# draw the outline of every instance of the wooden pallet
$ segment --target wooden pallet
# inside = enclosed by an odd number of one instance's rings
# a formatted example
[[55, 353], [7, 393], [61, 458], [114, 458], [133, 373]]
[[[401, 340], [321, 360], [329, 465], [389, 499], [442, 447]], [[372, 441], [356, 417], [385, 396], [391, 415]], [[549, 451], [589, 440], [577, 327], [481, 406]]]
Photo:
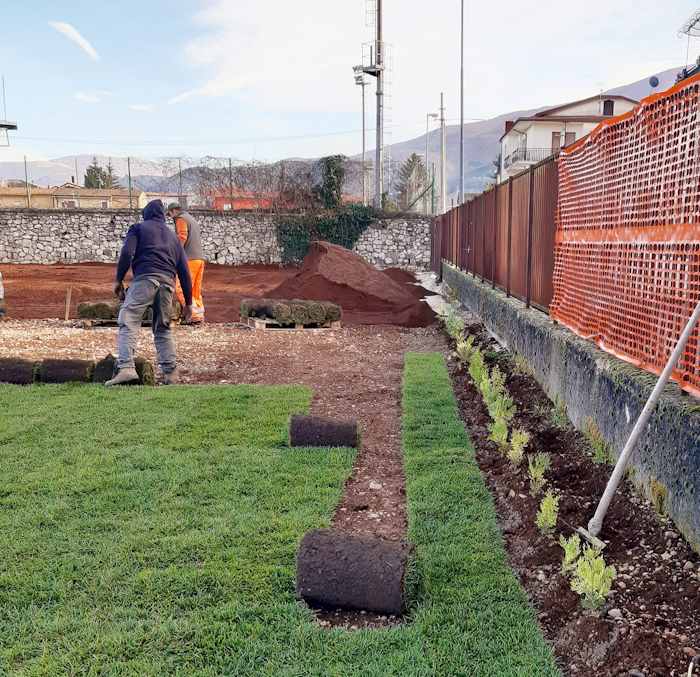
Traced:
[[295, 330], [334, 329], [340, 329], [342, 325], [340, 321], [328, 322], [321, 325], [287, 324], [281, 324], [274, 320], [265, 318], [250, 317], [245, 319], [244, 324], [256, 330]]

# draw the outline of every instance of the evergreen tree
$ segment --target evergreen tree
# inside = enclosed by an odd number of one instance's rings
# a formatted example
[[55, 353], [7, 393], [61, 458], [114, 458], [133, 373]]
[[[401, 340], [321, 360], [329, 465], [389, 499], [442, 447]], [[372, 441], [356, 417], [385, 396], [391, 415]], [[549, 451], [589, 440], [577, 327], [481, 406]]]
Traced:
[[413, 203], [419, 195], [427, 187], [427, 174], [423, 160], [419, 155], [412, 153], [400, 167], [398, 180], [399, 206], [401, 210], [407, 210], [412, 207]]
[[89, 188], [98, 189], [104, 187], [104, 170], [99, 165], [96, 157], [93, 157], [92, 163], [87, 167], [84, 179], [84, 187]]
[[110, 159], [107, 165], [106, 170], [101, 170], [103, 175], [103, 188], [113, 189], [118, 187], [118, 179], [114, 172], [114, 170]]

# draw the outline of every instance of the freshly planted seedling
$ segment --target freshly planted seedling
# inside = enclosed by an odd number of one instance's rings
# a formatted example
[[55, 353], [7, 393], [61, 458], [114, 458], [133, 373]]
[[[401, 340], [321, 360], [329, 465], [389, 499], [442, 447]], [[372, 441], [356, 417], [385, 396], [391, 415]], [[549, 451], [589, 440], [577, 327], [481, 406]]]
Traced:
[[469, 373], [475, 386], [480, 389], [483, 380], [488, 378], [488, 372], [483, 355], [480, 350], [476, 349], [471, 355], [469, 363]]
[[547, 536], [551, 535], [557, 523], [559, 508], [559, 497], [551, 490], [546, 493], [541, 502], [536, 518], [536, 525], [543, 535]]
[[609, 594], [617, 572], [613, 566], [606, 566], [603, 556], [599, 550], [587, 546], [576, 563], [571, 585], [572, 590], [581, 596], [583, 607], [587, 609], [597, 609], [601, 607]]
[[564, 429], [570, 425], [565, 402], [558, 395], [555, 399], [554, 406], [551, 411], [549, 417], [552, 424], [555, 428]]
[[521, 354], [516, 354], [513, 360], [513, 369], [514, 373], [525, 376], [533, 377], [533, 372], [528, 361]]
[[464, 320], [456, 313], [454, 309], [450, 308], [444, 320], [446, 332], [455, 341], [461, 339], [465, 328]]
[[512, 432], [507, 456], [514, 468], [518, 468], [523, 461], [525, 449], [530, 440], [530, 434], [526, 431], [522, 429], [517, 429]]
[[592, 458], [595, 464], [609, 464], [613, 462], [613, 456], [609, 447], [602, 434], [592, 419], [588, 418], [585, 424], [584, 433], [592, 449]]
[[504, 419], [497, 419], [490, 424], [489, 429], [490, 432], [489, 439], [498, 445], [500, 453], [506, 453], [508, 450], [508, 440], [509, 432], [507, 424]]
[[456, 349], [457, 356], [462, 364], [468, 365], [475, 349], [474, 346], [474, 336], [470, 336], [465, 339], [462, 339], [457, 342]]
[[528, 458], [528, 471], [530, 482], [530, 492], [533, 497], [539, 495], [544, 487], [546, 482], [546, 473], [551, 466], [551, 459], [549, 454], [542, 452]]
[[564, 552], [561, 569], [563, 574], [569, 574], [576, 569], [576, 563], [581, 553], [581, 540], [578, 534], [575, 533], [567, 539], [562, 535], [560, 534], [559, 543]]

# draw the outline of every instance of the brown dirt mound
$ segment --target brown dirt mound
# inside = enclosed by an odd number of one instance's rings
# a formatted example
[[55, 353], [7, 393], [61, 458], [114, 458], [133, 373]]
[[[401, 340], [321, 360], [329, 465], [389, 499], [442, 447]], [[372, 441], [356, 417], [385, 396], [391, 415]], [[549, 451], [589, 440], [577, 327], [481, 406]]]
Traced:
[[407, 285], [407, 274], [386, 273], [377, 269], [356, 254], [342, 247], [323, 241], [313, 243], [299, 273], [268, 293], [269, 298], [294, 298], [331, 301], [341, 306], [346, 319], [355, 324], [387, 324], [410, 327], [426, 327], [435, 321], [434, 313], [427, 304], [418, 299], [417, 287]]

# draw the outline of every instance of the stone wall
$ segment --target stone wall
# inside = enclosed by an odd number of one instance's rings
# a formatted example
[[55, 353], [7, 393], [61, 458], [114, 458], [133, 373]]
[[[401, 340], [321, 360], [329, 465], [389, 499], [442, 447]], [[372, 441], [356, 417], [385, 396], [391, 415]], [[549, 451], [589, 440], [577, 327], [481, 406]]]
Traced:
[[[478, 316], [503, 345], [526, 359], [538, 381], [550, 398], [564, 403], [570, 420], [581, 430], [591, 419], [615, 453], [621, 452], [634, 425], [658, 378], [618, 359], [551, 320], [546, 314], [534, 309], [527, 309], [523, 303], [443, 262], [443, 279], [458, 295], [461, 302]], [[700, 552], [700, 407], [694, 398], [682, 392], [676, 384], [670, 384], [665, 390], [633, 455], [628, 475], [640, 491], [672, 519], [696, 551]]]
[[[0, 210], [0, 263], [42, 263], [115, 262], [123, 239], [130, 224], [138, 220], [138, 213], [127, 210], [17, 210]], [[192, 210], [202, 227], [203, 244], [207, 258], [214, 263], [235, 265], [249, 263], [280, 263], [281, 257], [273, 216], [254, 212], [228, 213]], [[365, 231], [354, 249], [371, 263], [380, 267], [397, 266], [416, 269], [427, 269], [430, 261], [430, 226], [428, 220], [400, 218], [378, 221]]]

